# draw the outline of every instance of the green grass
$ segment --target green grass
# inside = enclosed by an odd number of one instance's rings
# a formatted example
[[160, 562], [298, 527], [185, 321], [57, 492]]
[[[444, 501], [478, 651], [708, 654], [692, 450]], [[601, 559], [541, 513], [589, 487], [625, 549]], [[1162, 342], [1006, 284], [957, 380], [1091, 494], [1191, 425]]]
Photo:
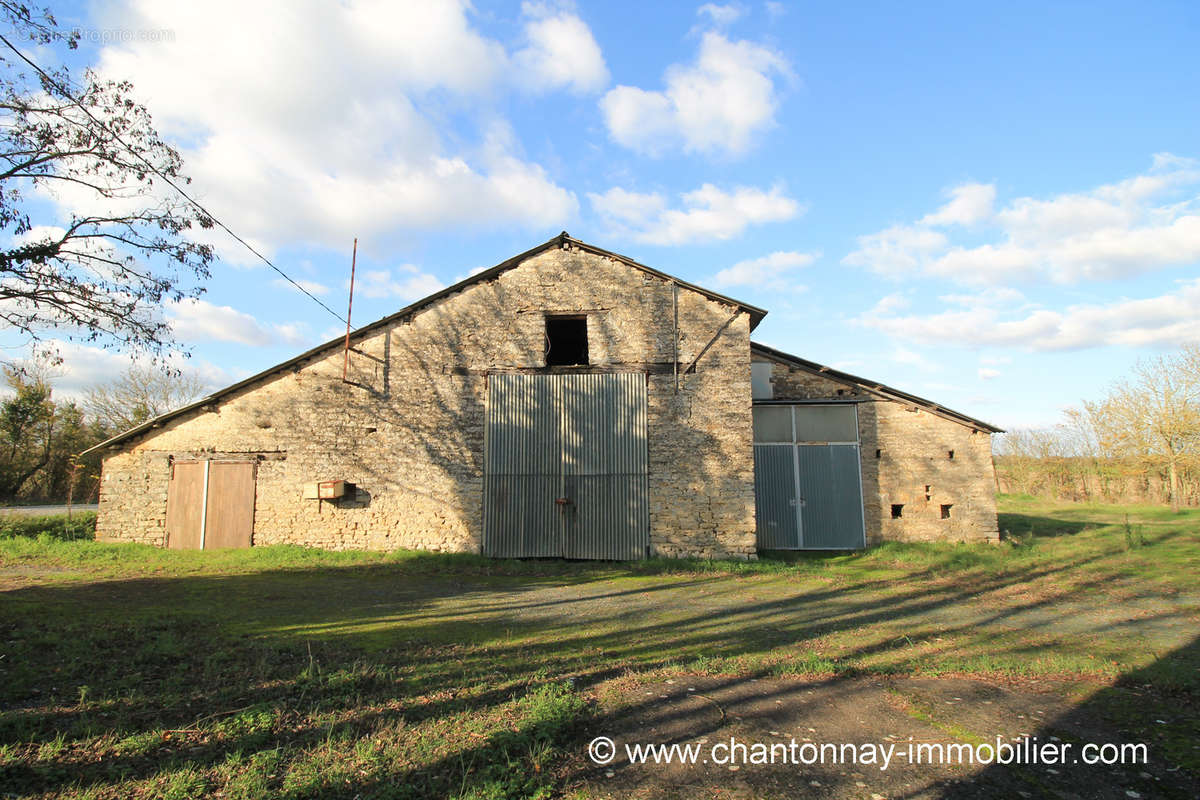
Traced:
[[[549, 797], [571, 782], [569, 753], [578, 753], [580, 731], [600, 710], [591, 702], [591, 687], [616, 676], [690, 673], [741, 676], [938, 675], [1070, 679], [1125, 731], [1152, 737], [1175, 762], [1198, 770], [1191, 716], [1178, 712], [1200, 701], [1196, 575], [1200, 573], [1200, 511], [1173, 514], [1158, 508], [1069, 505], [1003, 497], [1000, 526], [1009, 536], [999, 545], [889, 544], [858, 554], [802, 555], [748, 562], [651, 560], [629, 564], [489, 560], [474, 555], [329, 552], [286, 546], [200, 553], [23, 535], [0, 538], [0, 784], [17, 795], [85, 797], [463, 797]], [[1166, 722], [1143, 731], [1148, 714]]]
[[55, 541], [70, 541], [93, 540], [95, 536], [96, 512], [77, 512], [71, 515], [27, 516], [16, 514], [0, 514], [0, 539], [23, 538], [39, 538]]

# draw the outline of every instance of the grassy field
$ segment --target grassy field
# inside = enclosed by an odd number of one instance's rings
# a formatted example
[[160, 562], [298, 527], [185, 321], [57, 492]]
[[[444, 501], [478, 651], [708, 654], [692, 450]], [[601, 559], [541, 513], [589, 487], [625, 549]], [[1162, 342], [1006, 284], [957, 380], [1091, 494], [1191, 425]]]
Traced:
[[118, 797], [537, 797], [569, 792], [582, 728], [598, 713], [591, 688], [622, 675], [854, 676], [859, 675], [983, 676], [998, 681], [1066, 679], [1120, 729], [1152, 741], [1174, 763], [1200, 774], [1195, 715], [1177, 711], [1199, 707], [1200, 511], [1054, 504], [1005, 496], [1000, 524], [1008, 539], [998, 546], [886, 545], [862, 554], [765, 559], [756, 563], [649, 561], [629, 565], [491, 561], [477, 557], [411, 553], [332, 553], [289, 547], [202, 553], [25, 536], [0, 537], [0, 791], [23, 796]]

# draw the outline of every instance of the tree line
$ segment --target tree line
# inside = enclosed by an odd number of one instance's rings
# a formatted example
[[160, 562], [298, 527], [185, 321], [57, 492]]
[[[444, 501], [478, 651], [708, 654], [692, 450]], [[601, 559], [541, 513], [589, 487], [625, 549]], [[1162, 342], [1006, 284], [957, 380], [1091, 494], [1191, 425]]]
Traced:
[[9, 365], [3, 370], [8, 393], [0, 402], [0, 503], [64, 502], [69, 496], [74, 502], [87, 503], [97, 500], [100, 475], [100, 452], [78, 459], [78, 454], [96, 444], [200, 397], [206, 387], [194, 376], [143, 366], [132, 366], [116, 378], [88, 388], [79, 400], [54, 398], [55, 368], [44, 365]]
[[1200, 505], [1200, 345], [1193, 344], [1173, 353], [1139, 361], [1126, 377], [1114, 383], [1103, 397], [1066, 410], [1062, 422], [1050, 428], [1015, 430], [998, 439], [996, 465], [1000, 489], [1054, 498], [1114, 502], [1163, 502], [1176, 510], [1185, 505]]

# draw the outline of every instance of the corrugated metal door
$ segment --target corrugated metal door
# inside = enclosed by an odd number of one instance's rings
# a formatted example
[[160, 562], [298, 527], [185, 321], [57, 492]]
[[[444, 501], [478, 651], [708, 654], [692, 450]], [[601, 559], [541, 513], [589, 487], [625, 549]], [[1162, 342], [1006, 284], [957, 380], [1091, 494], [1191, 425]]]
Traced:
[[175, 461], [170, 468], [167, 501], [167, 546], [171, 549], [200, 549], [202, 545], [203, 515], [205, 502], [206, 468], [205, 461]]
[[776, 405], [754, 406], [754, 435], [757, 544], [761, 549], [856, 549], [865, 546], [860, 463], [856, 412], [852, 405]]
[[856, 549], [864, 546], [863, 511], [858, 446], [839, 444], [835, 445], [799, 445], [795, 448], [797, 453], [797, 480], [803, 524], [802, 546], [806, 549]]
[[485, 431], [484, 546], [486, 554], [495, 557], [560, 557], [563, 551], [560, 512], [555, 500], [561, 496], [561, 441], [554, 380], [556, 376], [498, 374], [489, 377], [488, 421]]
[[646, 382], [644, 374], [571, 374], [567, 375], [495, 375], [490, 378], [484, 508], [484, 551], [493, 557], [556, 557], [623, 560], [644, 557], [649, 535], [646, 428]]
[[648, 510], [646, 418], [647, 404], [646, 377], [642, 374], [579, 374], [557, 376], [561, 402], [563, 485], [564, 556], [568, 558], [626, 560], [644, 557], [648, 543]]
[[790, 444], [760, 444], [754, 446], [755, 468], [755, 491], [758, 547], [764, 549], [799, 549], [801, 545], [795, 469], [795, 446]]

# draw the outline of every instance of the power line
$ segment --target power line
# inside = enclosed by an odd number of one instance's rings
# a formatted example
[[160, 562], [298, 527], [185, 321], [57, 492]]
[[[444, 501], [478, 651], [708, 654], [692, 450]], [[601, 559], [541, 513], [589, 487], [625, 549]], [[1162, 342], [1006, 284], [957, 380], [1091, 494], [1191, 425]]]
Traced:
[[39, 73], [43, 79], [56, 89], [81, 110], [97, 125], [119, 143], [132, 155], [191, 204], [242, 245], [299, 290], [306, 295], [341, 322], [348, 321], [293, 279], [181, 188], [153, 164], [130, 146], [119, 135], [98, 118], [67, 89], [26, 56], [1, 34], [0, 40], [22, 60]]

